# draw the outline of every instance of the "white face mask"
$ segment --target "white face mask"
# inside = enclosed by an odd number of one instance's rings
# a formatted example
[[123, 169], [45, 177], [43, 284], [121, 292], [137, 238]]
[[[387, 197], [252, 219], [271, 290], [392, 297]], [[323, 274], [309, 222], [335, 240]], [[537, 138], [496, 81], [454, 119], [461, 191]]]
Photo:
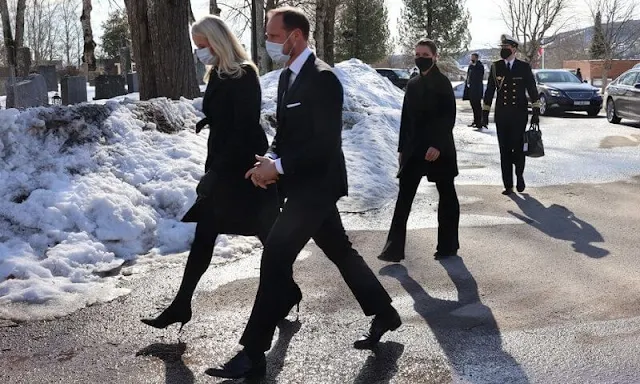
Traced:
[[290, 60], [290, 55], [293, 50], [293, 46], [290, 51], [288, 55], [283, 53], [284, 46], [291, 36], [291, 33], [287, 38], [283, 44], [266, 41], [266, 49], [268, 54], [273, 61], [278, 64], [284, 64]]
[[196, 55], [201, 62], [206, 65], [215, 65], [217, 62], [217, 57], [213, 55], [208, 47], [204, 47], [206, 48], [201, 48], [196, 50]]

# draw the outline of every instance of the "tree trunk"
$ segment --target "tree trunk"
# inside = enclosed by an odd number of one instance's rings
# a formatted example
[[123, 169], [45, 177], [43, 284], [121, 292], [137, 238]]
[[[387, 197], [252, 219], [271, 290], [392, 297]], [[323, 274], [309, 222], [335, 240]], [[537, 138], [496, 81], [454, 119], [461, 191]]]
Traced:
[[[217, 15], [215, 16], [220, 16], [221, 10], [217, 5], [217, 0], [210, 0], [210, 7], [209, 5], [210, 14]], [[259, 12], [258, 15], [260, 15]], [[258, 3], [260, 2], [259, 0]]]
[[11, 28], [9, 9], [8, 7], [7, 0], [0, 0], [0, 12], [2, 20], [4, 43], [7, 56], [7, 61], [13, 75], [15, 70], [16, 62], [16, 47]]
[[157, 97], [164, 97], [175, 99], [183, 97], [192, 99], [201, 96], [196, 77], [195, 64], [191, 48], [188, 24], [190, 8], [189, 2], [170, 0], [165, 1], [145, 0], [124, 0], [131, 30], [133, 52], [139, 77], [140, 93], [140, 100], [146, 100]]
[[[258, 39], [259, 44], [258, 49], [258, 55], [260, 59], [260, 72], [263, 74], [269, 72], [273, 70], [273, 63], [266, 51], [266, 46], [264, 33], [261, 33]], [[264, 5], [264, 9], [263, 18], [264, 22], [261, 30], [264, 31], [266, 26], [267, 20], [266, 16], [269, 11], [276, 8], [276, 0], [266, 0], [266, 3], [262, 0], [258, 0], [258, 2]], [[262, 15], [259, 12], [258, 15]]]
[[332, 66], [335, 64], [334, 48], [335, 36], [336, 12], [338, 4], [338, 1], [334, 0], [330, 0], [325, 9], [324, 42], [324, 47], [323, 51], [324, 55], [324, 61], [328, 64]]
[[261, 0], [257, 0], [256, 3], [256, 27], [257, 31], [256, 36], [256, 42], [258, 55], [256, 64], [259, 68], [260, 74], [264, 74], [269, 67], [270, 63], [270, 59], [266, 50], [265, 29], [265, 3]]
[[316, 53], [317, 57], [323, 60], [325, 59], [325, 20], [326, 0], [316, 0], [315, 27], [313, 35], [315, 41]]
[[25, 27], [24, 29], [25, 21], [26, 0], [18, 0], [17, 4], [16, 13], [16, 32], [15, 41], [16, 47], [22, 47], [24, 44], [24, 35]]
[[95, 50], [96, 44], [93, 38], [92, 28], [91, 23], [91, 17], [92, 5], [91, 0], [83, 0], [83, 7], [82, 14], [80, 18], [83, 30], [84, 41], [83, 62], [87, 64], [89, 71], [96, 71], [97, 67], [96, 65]]

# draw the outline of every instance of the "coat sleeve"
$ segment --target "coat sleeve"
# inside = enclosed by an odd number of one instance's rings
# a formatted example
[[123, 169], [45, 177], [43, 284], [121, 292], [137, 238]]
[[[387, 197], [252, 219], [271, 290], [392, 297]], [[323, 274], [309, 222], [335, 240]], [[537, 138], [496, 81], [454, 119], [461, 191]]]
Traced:
[[342, 119], [343, 89], [341, 83], [333, 72], [327, 70], [319, 72], [312, 87], [314, 91], [310, 97], [311, 109], [311, 117], [309, 115], [310, 133], [304, 142], [300, 144], [295, 153], [289, 154], [281, 159], [283, 170], [287, 175], [314, 171], [318, 166], [325, 163], [327, 154], [335, 152], [336, 147], [341, 147], [342, 133]]
[[408, 101], [410, 97], [411, 91], [411, 85], [408, 85], [404, 96], [403, 104], [402, 108], [400, 125], [398, 145], [398, 152], [401, 153], [406, 146], [407, 136], [409, 135], [409, 131], [411, 123], [410, 120], [409, 103]]
[[496, 82], [495, 73], [496, 75], [496, 65], [494, 62], [491, 67], [490, 74], [489, 73], [487, 88], [484, 94], [483, 105], [483, 111], [490, 111], [495, 92], [497, 87]]
[[[253, 70], [247, 69], [245, 73], [239, 79], [225, 80], [231, 82], [229, 89], [231, 94], [229, 99], [230, 105], [225, 107], [232, 109], [232, 121], [218, 129], [228, 130], [225, 143], [222, 151], [215, 154], [212, 167], [222, 172], [229, 171], [239, 171], [233, 167], [244, 166], [244, 162], [238, 160], [238, 158], [249, 154], [246, 152], [252, 150], [252, 146], [247, 142], [248, 138], [246, 132], [249, 132], [251, 127], [259, 123], [261, 106], [261, 90], [257, 76]], [[224, 106], [216, 106], [217, 108], [224, 107]]]
[[[454, 94], [451, 83], [447, 78], [443, 76], [439, 86], [438, 109], [438, 116], [435, 120], [433, 126], [435, 131], [433, 137], [433, 146], [441, 152], [446, 154], [449, 149], [448, 143], [454, 127], [456, 119], [456, 103]], [[425, 152], [429, 149], [426, 147]]]
[[525, 78], [525, 83], [528, 94], [532, 104], [532, 108], [540, 108], [539, 96], [538, 93], [535, 78], [533, 74], [531, 66], [527, 63]]

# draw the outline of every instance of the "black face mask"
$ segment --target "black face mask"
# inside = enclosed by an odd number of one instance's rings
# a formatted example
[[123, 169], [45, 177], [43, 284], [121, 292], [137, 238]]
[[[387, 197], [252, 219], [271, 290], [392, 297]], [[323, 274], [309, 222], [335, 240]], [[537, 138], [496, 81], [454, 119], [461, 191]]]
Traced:
[[432, 58], [419, 57], [415, 59], [415, 64], [421, 72], [424, 72], [428, 70], [432, 67], [434, 63], [433, 58]]
[[500, 54], [501, 58], [505, 60], [509, 58], [512, 54], [512, 53], [511, 49], [507, 48], [503, 48], [502, 50], [501, 48]]

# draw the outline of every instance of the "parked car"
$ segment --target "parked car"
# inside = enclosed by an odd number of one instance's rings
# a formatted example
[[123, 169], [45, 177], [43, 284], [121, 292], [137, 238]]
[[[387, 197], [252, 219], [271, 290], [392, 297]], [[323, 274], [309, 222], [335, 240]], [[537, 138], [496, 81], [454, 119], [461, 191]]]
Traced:
[[635, 64], [633, 68], [634, 69], [640, 68], [640, 63], [636, 64]]
[[[465, 83], [464, 81], [462, 82], [452, 82], [452, 86], [454, 93], [456, 99], [461, 99], [463, 98]], [[483, 95], [486, 90], [488, 81], [484, 80], [483, 83]]]
[[399, 88], [404, 90], [410, 78], [410, 73], [406, 69], [390, 68], [376, 68], [376, 71], [381, 75], [389, 79], [393, 84]]
[[546, 69], [542, 70], [534, 70], [534, 74], [536, 81], [541, 104], [540, 111], [542, 115], [548, 115], [554, 112], [581, 111], [587, 112], [589, 116], [597, 116], [602, 108], [603, 100], [598, 89], [586, 83], [584, 83], [568, 70], [555, 70]]
[[622, 118], [638, 121], [640, 121], [640, 67], [629, 70], [624, 73], [607, 86], [605, 93], [607, 118], [610, 123], [618, 124]]

